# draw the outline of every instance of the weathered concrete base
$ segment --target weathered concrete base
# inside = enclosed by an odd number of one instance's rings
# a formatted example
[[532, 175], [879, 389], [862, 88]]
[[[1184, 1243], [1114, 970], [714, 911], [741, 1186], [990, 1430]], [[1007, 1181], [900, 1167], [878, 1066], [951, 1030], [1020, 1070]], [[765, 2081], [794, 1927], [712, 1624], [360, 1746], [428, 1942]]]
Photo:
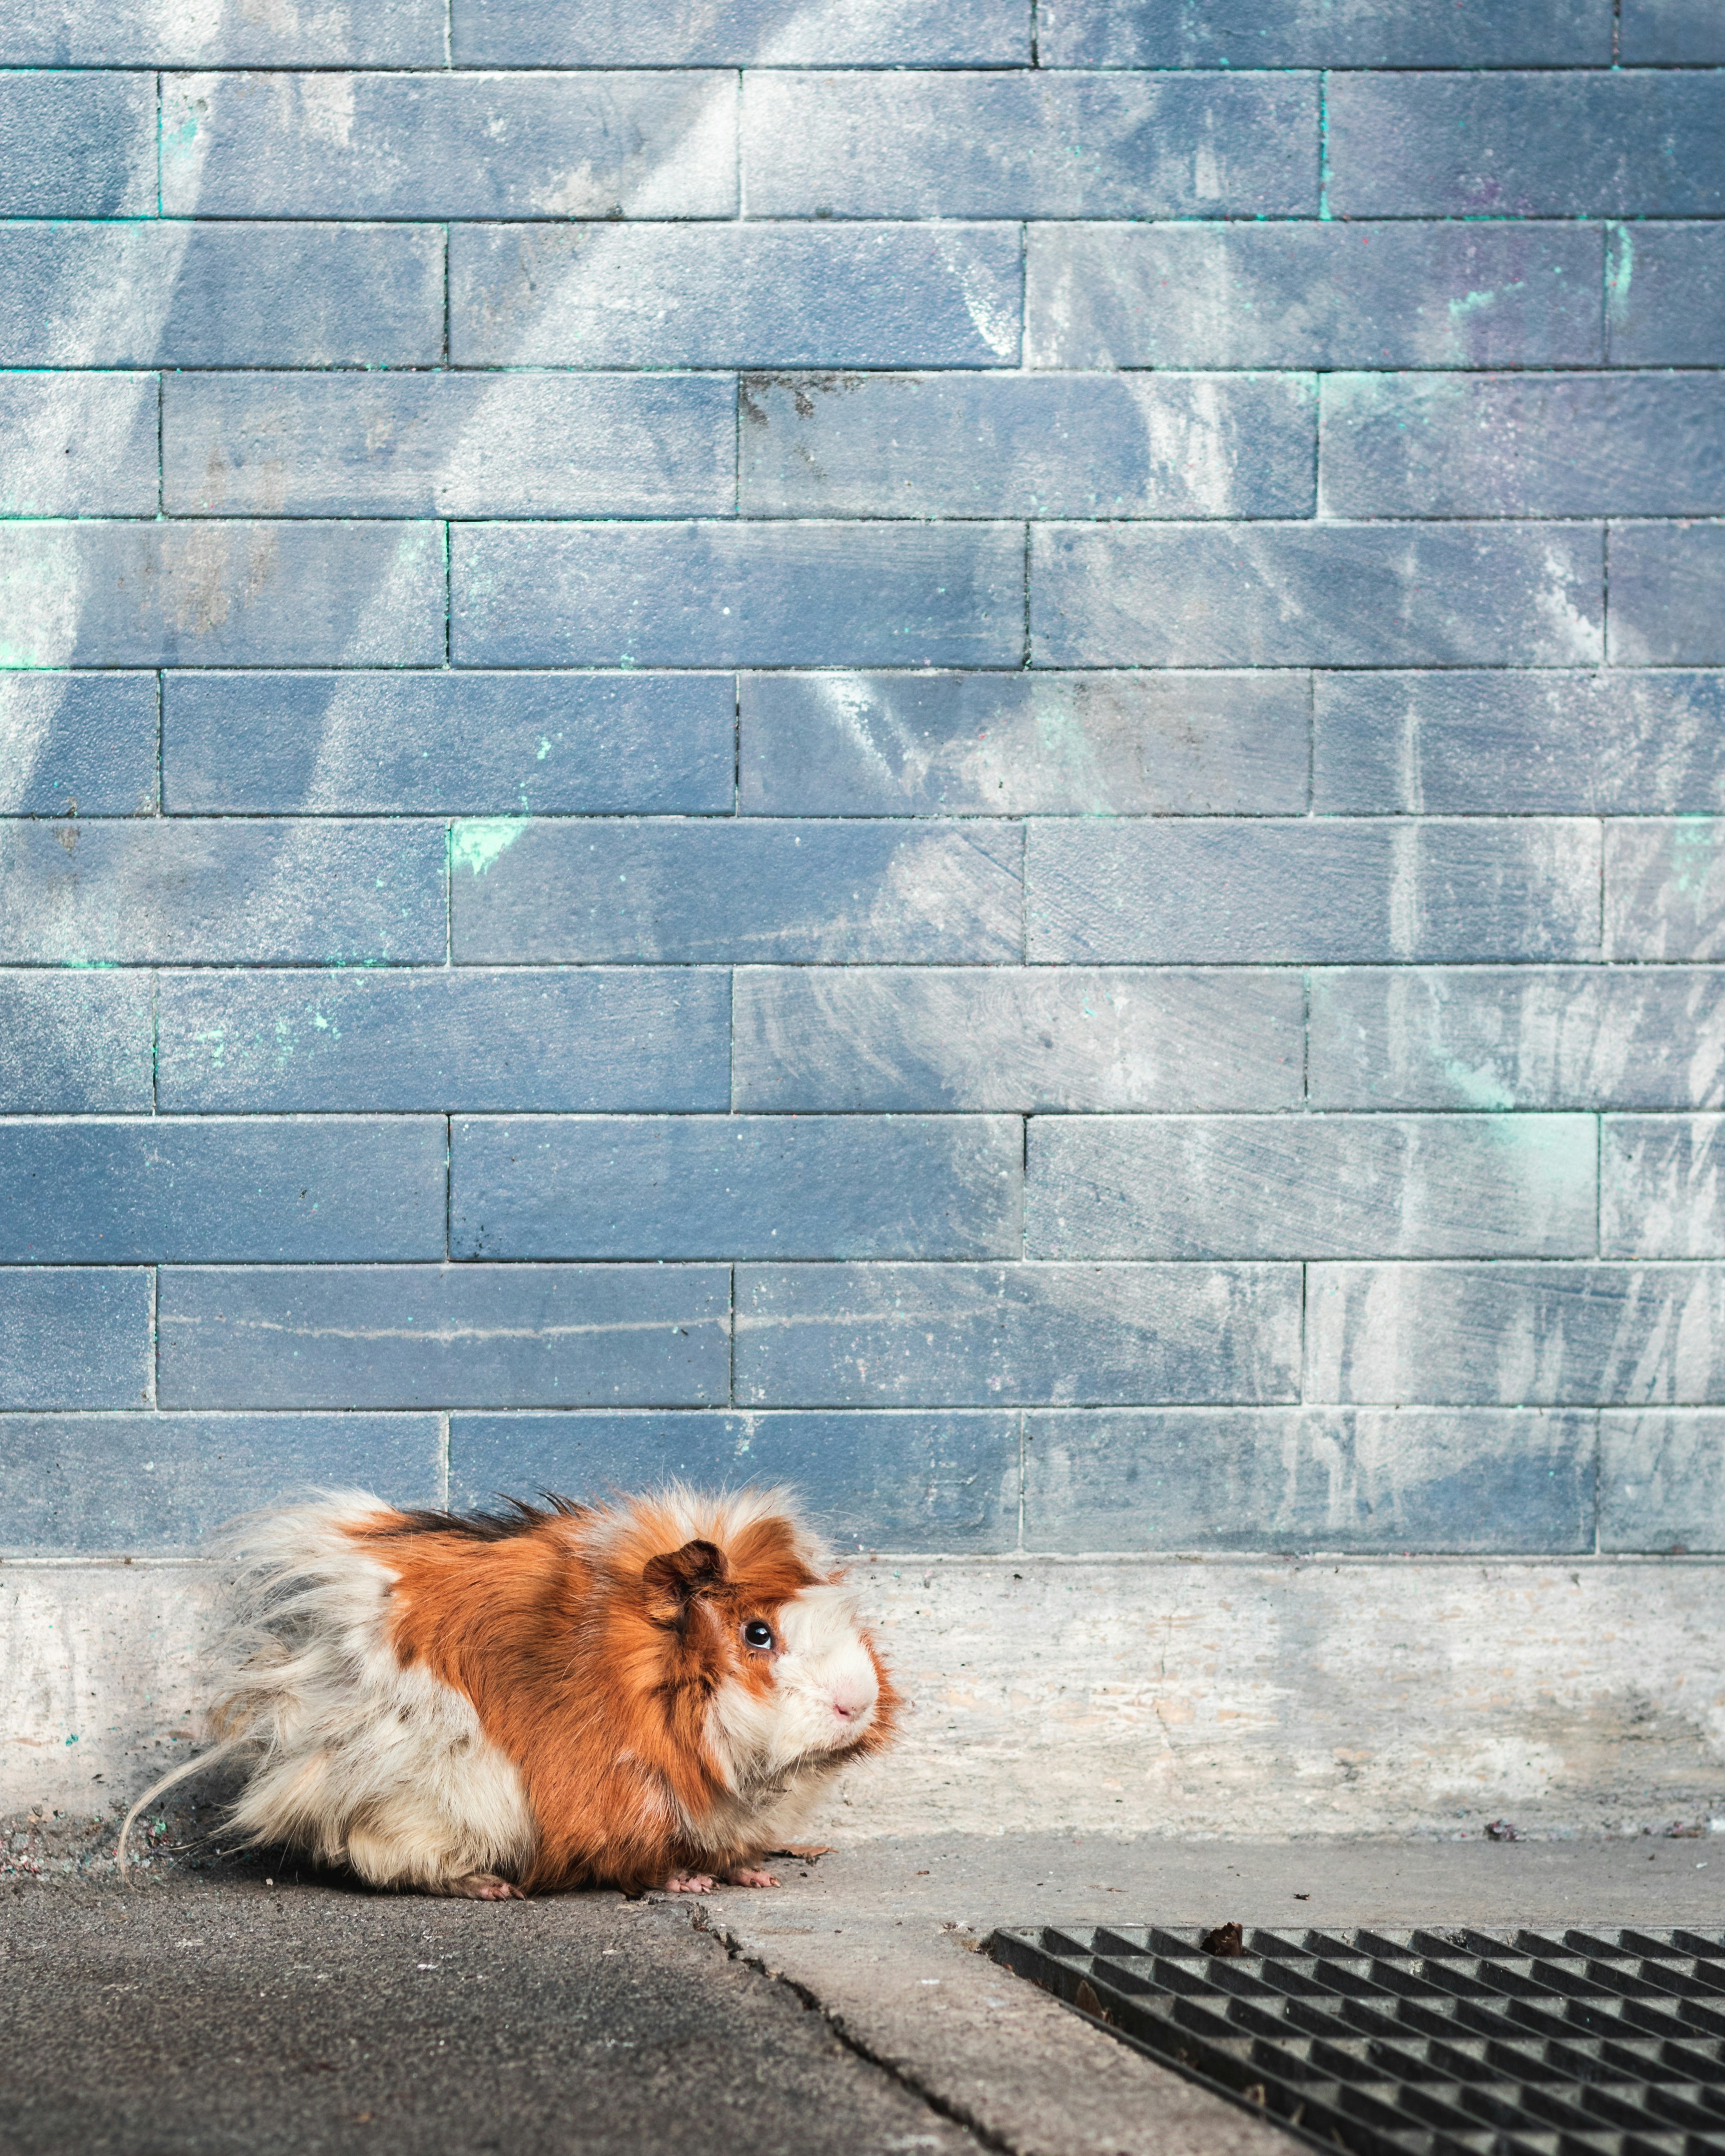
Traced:
[[[891, 1559], [856, 1570], [865, 1602], [912, 1708], [899, 1750], [841, 1784], [824, 1829], [841, 1840], [914, 1833], [1029, 1831], [1253, 1835], [1466, 1833], [1506, 1815], [1525, 1834], [1634, 1830], [1725, 1813], [1725, 1563], [1697, 1560], [1587, 1559], [1558, 1562], [1054, 1559]], [[56, 1563], [12, 1560], [0, 1568], [0, 1812], [37, 1804], [100, 1813], [183, 1753], [198, 1732], [197, 1654], [213, 1605], [213, 1575], [195, 1563]]]

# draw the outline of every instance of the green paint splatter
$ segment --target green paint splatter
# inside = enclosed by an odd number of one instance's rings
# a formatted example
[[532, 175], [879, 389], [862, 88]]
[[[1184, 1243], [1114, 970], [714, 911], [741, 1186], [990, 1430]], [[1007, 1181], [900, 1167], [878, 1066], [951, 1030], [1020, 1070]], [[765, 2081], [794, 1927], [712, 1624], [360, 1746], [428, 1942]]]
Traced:
[[528, 820], [526, 817], [502, 817], [458, 822], [450, 826], [450, 860], [452, 870], [465, 865], [475, 878], [486, 873], [497, 859], [516, 841]]
[[1714, 841], [1715, 819], [1703, 816], [1689, 816], [1675, 821], [1671, 842], [1672, 881], [1678, 894], [1686, 897], [1707, 886]]

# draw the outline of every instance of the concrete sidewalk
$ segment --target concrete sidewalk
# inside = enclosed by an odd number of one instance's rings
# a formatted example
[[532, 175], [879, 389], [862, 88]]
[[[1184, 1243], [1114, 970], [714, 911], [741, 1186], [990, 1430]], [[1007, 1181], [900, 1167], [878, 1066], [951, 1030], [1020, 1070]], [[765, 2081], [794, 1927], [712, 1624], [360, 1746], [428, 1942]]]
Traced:
[[466, 2156], [470, 2150], [811, 2153], [995, 2148], [1032, 2156], [1286, 2156], [1292, 2144], [1254, 2118], [1178, 2079], [1001, 1970], [978, 1950], [995, 1926], [1101, 1921], [1305, 1925], [1725, 1923], [1725, 1838], [1549, 1843], [1224, 1842], [939, 1836], [862, 1844], [812, 1862], [783, 1862], [778, 1893], [727, 1892], [705, 1901], [597, 1894], [494, 1906], [373, 1896], [246, 1858], [153, 1866], [138, 1892], [124, 1892], [95, 1866], [0, 1887], [0, 1989], [9, 2040], [0, 2059], [0, 2152], [23, 2156], [98, 2149], [119, 2156], [225, 2156], [242, 2151]]

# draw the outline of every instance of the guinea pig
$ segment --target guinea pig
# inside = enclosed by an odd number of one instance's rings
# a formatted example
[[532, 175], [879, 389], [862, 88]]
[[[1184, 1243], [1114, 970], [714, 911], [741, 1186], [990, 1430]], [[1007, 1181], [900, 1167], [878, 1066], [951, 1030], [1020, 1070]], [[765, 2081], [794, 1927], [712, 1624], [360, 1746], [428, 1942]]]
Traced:
[[891, 1742], [899, 1701], [839, 1575], [780, 1490], [711, 1497], [678, 1488], [603, 1507], [552, 1497], [488, 1516], [398, 1510], [363, 1492], [341, 1492], [247, 1522], [210, 1722], [219, 1743], [146, 1791], [121, 1829], [121, 1871], [133, 1821], [166, 1788], [225, 1757], [247, 1763], [230, 1825], [250, 1843], [287, 1846], [380, 1887], [494, 1899], [592, 1885], [704, 1893], [717, 1883], [775, 1886], [762, 1861], [785, 1842], [839, 1768]]

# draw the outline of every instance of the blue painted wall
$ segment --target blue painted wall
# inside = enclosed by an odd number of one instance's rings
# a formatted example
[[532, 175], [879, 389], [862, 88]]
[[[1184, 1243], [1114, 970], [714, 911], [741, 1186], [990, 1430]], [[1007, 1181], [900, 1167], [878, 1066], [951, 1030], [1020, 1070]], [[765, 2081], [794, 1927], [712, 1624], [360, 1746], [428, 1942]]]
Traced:
[[762, 1475], [800, 1481], [850, 1545], [906, 1549], [1588, 1552], [1725, 1548], [1725, 22], [1712, 0], [68, 0], [0, 7], [0, 1548], [90, 1552], [178, 1549], [234, 1510], [307, 1483], [364, 1480], [403, 1500]]

